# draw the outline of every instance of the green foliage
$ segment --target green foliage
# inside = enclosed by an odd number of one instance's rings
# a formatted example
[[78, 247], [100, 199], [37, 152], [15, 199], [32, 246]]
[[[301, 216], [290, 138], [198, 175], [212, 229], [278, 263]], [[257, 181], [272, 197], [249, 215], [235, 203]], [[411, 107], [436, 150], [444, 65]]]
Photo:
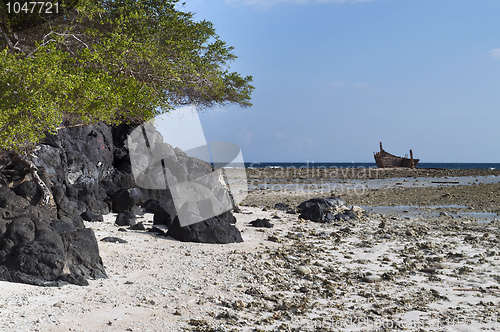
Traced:
[[182, 104], [195, 104], [202, 107], [231, 103], [249, 107], [252, 89], [250, 76], [244, 77], [229, 70], [229, 63], [236, 58], [231, 47], [219, 39], [211, 23], [207, 21], [194, 22], [192, 14], [177, 9], [177, 0], [82, 0], [61, 2], [64, 6], [59, 15], [44, 17], [41, 21], [35, 14], [32, 19], [22, 18], [3, 13], [0, 4], [0, 31], [4, 40], [3, 49], [0, 53], [0, 149], [25, 149], [36, 143], [48, 132], [53, 131], [65, 118], [74, 123], [85, 124], [100, 121], [114, 123], [146, 120], [156, 115], [160, 110], [167, 111]]

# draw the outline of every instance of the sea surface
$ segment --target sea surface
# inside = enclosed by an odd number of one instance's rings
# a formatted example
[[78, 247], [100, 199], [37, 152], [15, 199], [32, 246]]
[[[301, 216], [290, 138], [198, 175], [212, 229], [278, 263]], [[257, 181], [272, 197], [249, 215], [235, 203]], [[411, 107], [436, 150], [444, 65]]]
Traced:
[[[376, 168], [376, 164], [371, 162], [362, 163], [356, 162], [283, 162], [245, 162], [245, 167], [250, 168], [280, 167], [287, 168], [295, 167], [296, 168], [362, 168]], [[419, 163], [417, 168], [455, 169], [500, 169], [500, 163]]]

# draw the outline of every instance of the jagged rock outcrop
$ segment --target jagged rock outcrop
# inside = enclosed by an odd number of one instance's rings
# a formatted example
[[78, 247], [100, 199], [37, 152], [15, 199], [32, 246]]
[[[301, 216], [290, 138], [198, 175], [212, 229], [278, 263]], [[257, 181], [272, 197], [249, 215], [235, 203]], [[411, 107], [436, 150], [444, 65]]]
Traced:
[[58, 285], [67, 282], [80, 285], [88, 285], [88, 279], [106, 277], [97, 242], [93, 231], [85, 227], [82, 217], [95, 221], [102, 220], [102, 215], [110, 211], [111, 201], [103, 185], [115, 172], [113, 165], [113, 155], [114, 151], [111, 128], [103, 124], [60, 129], [57, 135], [49, 136], [41, 142], [31, 156], [38, 176], [51, 191], [54, 200], [43, 207], [41, 201], [43, 194], [34, 176], [33, 171], [26, 162], [19, 162], [12, 153], [3, 154], [0, 163], [0, 280], [47, 286]]
[[[166, 224], [169, 228], [168, 234], [181, 241], [213, 243], [243, 242], [238, 230], [234, 225], [235, 219], [231, 212], [225, 212], [201, 222], [183, 227], [179, 224], [177, 214], [169, 189], [144, 189], [137, 186], [132, 173], [129, 151], [125, 142], [133, 127], [126, 125], [111, 127], [100, 123], [93, 125], [63, 128], [57, 134], [46, 137], [31, 155], [39, 178], [50, 189], [52, 197], [48, 205], [42, 205], [43, 192], [26, 163], [15, 162], [10, 153], [0, 153], [0, 280], [27, 283], [37, 285], [58, 285], [65, 282], [86, 286], [88, 279], [106, 277], [95, 236], [92, 230], [85, 227], [82, 217], [88, 221], [102, 221], [102, 215], [112, 211], [122, 213], [116, 223], [132, 226], [140, 204], [146, 211], [153, 212], [155, 224]], [[198, 159], [189, 157], [179, 149], [158, 141], [156, 147], [163, 158], [171, 161], [169, 171], [178, 182], [188, 181], [201, 176], [212, 169], [211, 165]], [[201, 195], [219, 195], [210, 190], [212, 183], [206, 182], [200, 187]]]
[[[92, 230], [85, 227], [83, 221], [79, 216], [71, 218], [64, 216], [60, 216], [56, 208], [33, 205], [34, 201], [17, 194], [20, 184], [12, 188], [6, 186], [0, 187], [0, 280], [25, 283], [44, 286], [52, 286], [67, 282], [82, 285], [88, 284], [87, 279], [106, 277], [95, 236]], [[21, 175], [23, 170], [18, 170], [17, 175], [23, 179], [26, 188], [36, 188], [36, 186], [26, 184], [31, 183], [28, 173]], [[32, 189], [35, 195], [39, 195], [38, 189]], [[13, 184], [17, 181], [11, 182], [7, 179], [6, 184]], [[11, 172], [11, 179], [15, 177], [15, 173]]]

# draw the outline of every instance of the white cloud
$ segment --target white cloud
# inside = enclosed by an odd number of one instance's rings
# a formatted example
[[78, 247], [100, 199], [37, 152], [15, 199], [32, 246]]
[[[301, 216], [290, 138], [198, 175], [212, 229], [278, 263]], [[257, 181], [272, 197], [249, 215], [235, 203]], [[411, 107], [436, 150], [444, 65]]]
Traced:
[[489, 54], [491, 58], [500, 59], [500, 49], [494, 49], [488, 52], [488, 54]]
[[373, 0], [224, 0], [230, 4], [238, 4], [242, 5], [258, 7], [263, 8], [268, 8], [281, 3], [302, 4], [325, 3], [334, 3], [338, 4], [349, 3], [355, 3], [371, 1]]

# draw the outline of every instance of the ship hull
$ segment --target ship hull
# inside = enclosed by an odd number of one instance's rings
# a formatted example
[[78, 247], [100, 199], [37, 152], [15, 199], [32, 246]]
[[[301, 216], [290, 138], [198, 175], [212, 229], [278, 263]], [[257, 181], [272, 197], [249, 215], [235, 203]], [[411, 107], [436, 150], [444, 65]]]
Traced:
[[382, 143], [380, 143], [380, 151], [374, 154], [374, 158], [378, 168], [393, 168], [397, 167], [406, 168], [416, 168], [416, 167], [420, 159], [414, 159], [413, 156], [412, 150], [410, 150], [410, 154], [411, 158], [401, 157], [396, 156], [389, 153], [382, 149]]
[[375, 155], [375, 161], [378, 168], [390, 168], [397, 167], [408, 168], [412, 168], [416, 167], [419, 161], [419, 159], [413, 159], [413, 164], [411, 159], [394, 156], [379, 156]]

